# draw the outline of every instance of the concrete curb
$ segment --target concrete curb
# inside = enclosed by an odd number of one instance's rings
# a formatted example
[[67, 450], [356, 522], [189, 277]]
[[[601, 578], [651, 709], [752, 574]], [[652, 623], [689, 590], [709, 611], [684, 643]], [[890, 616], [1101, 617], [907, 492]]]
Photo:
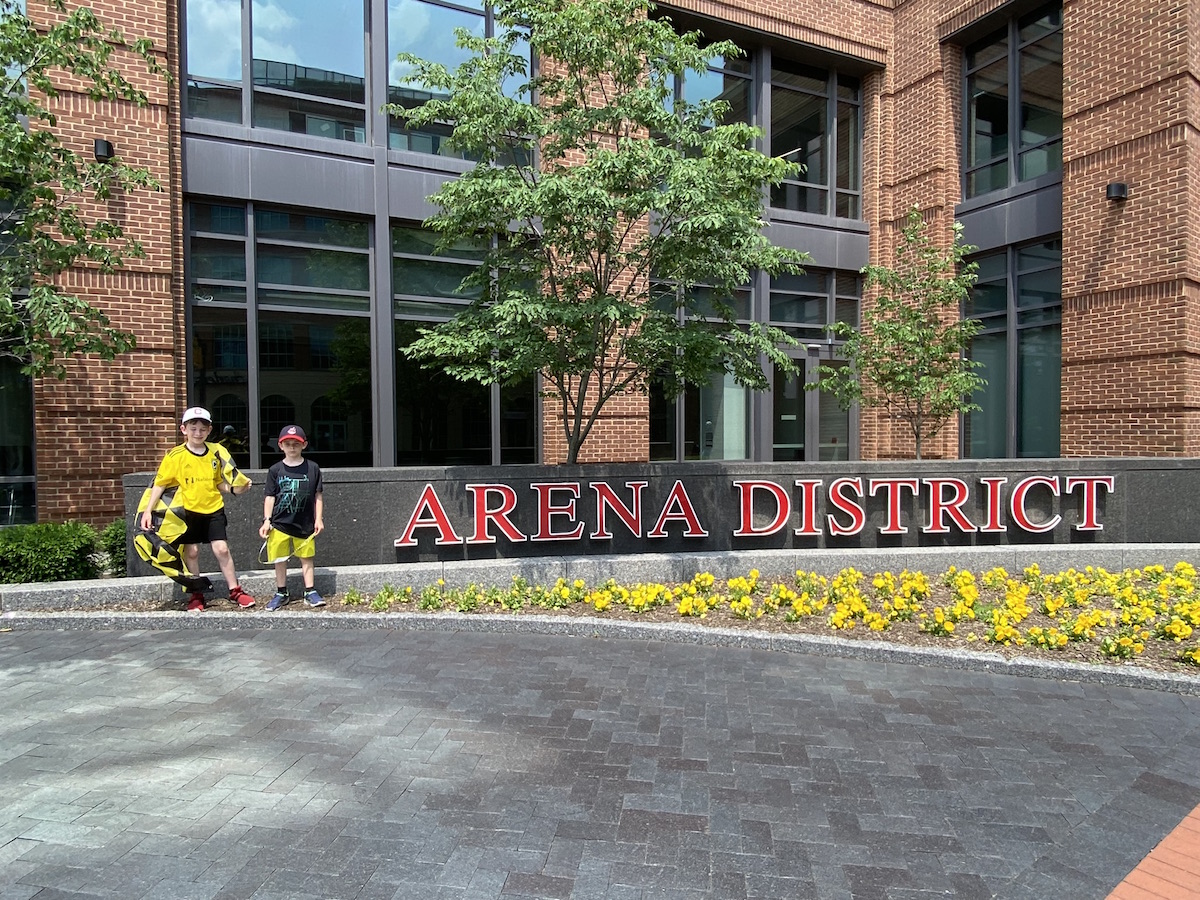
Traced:
[[[928, 574], [944, 571], [950, 565], [978, 570], [1001, 566], [1014, 573], [1035, 562], [1047, 572], [1098, 566], [1111, 571], [1154, 564], [1170, 567], [1181, 560], [1200, 567], [1200, 543], [1180, 544], [1067, 544], [819, 550], [752, 550], [732, 552], [593, 556], [551, 556], [317, 568], [316, 587], [327, 596], [353, 589], [369, 594], [377, 593], [384, 585], [421, 587], [442, 580], [449, 586], [506, 585], [519, 575], [532, 583], [553, 584], [558, 577], [597, 585], [612, 577], [623, 583], [652, 582], [683, 582], [704, 571], [724, 579], [758, 568], [764, 578], [789, 577], [798, 569], [830, 576], [851, 565], [867, 573], [921, 569]], [[163, 576], [152, 576], [34, 584], [0, 584], [0, 611], [73, 610], [129, 602], [163, 603], [182, 596], [178, 587]], [[253, 595], [262, 599], [272, 594], [274, 581], [270, 570], [241, 572], [241, 583]], [[220, 574], [210, 574], [217, 586], [216, 597], [226, 596]], [[292, 571], [289, 586], [300, 588], [299, 571]]]
[[1160, 673], [1134, 666], [1123, 667], [1040, 660], [1027, 657], [1006, 658], [995, 652], [906, 647], [882, 641], [849, 639], [822, 635], [793, 634], [785, 635], [675, 623], [642, 623], [591, 617], [550, 616], [533, 614], [504, 615], [487, 613], [407, 612], [388, 613], [332, 612], [312, 613], [301, 609], [269, 614], [210, 610], [198, 615], [171, 611], [139, 612], [6, 612], [0, 615], [0, 629], [27, 630], [169, 630], [382, 629], [509, 634], [526, 633], [609, 639], [654, 641], [814, 655], [910, 665], [929, 665], [968, 671], [1153, 690], [1200, 696], [1200, 676]]

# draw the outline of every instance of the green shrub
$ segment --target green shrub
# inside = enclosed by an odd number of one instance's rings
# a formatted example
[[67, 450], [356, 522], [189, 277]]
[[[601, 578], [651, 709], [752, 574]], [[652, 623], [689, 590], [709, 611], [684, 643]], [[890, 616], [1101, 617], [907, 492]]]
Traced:
[[101, 573], [97, 558], [98, 536], [93, 526], [80, 522], [67, 522], [12, 526], [0, 530], [0, 583], [26, 583], [96, 578]]
[[104, 553], [106, 558], [105, 564], [108, 572], [114, 576], [123, 577], [127, 575], [127, 559], [126, 555], [127, 527], [124, 519], [116, 519], [103, 529], [100, 533], [100, 546]]

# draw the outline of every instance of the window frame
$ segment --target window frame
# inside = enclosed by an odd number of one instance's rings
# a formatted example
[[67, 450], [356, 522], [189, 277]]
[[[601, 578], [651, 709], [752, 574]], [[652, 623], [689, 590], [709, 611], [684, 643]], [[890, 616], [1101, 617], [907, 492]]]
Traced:
[[[1051, 2], [1019, 15], [1010, 15], [1003, 24], [984, 37], [964, 46], [962, 52], [963, 70], [961, 88], [963, 101], [962, 114], [961, 194], [964, 202], [970, 203], [984, 197], [1022, 186], [1035, 186], [1061, 181], [1063, 128], [1061, 115], [1057, 134], [1026, 146], [1021, 143], [1021, 129], [1023, 90], [1021, 71], [1022, 53], [1049, 35], [1063, 33], [1063, 8], [1061, 2]], [[972, 176], [998, 164], [1002, 157], [994, 155], [984, 162], [974, 163], [971, 157], [973, 142], [972, 121], [975, 99], [971, 93], [971, 79], [979, 72], [997, 63], [1001, 58], [1006, 61], [1007, 108], [1006, 113], [1007, 136], [1004, 160], [1006, 173], [1005, 184], [972, 192]], [[1051, 147], [1058, 143], [1058, 167], [1024, 179], [1020, 177], [1021, 156], [1043, 148]], [[1058, 15], [1057, 27], [1022, 42], [1020, 36], [1022, 28], [1055, 11]], [[971, 66], [971, 55], [982, 53], [1002, 40], [1006, 43], [1004, 55], [992, 54]]]

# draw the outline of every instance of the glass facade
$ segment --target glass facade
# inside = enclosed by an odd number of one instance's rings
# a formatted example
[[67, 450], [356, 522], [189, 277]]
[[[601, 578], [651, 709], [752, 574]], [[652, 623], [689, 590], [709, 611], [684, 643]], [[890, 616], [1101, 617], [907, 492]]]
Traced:
[[411, 360], [401, 351], [419, 336], [420, 329], [453, 317], [479, 293], [462, 289], [461, 281], [478, 267], [484, 251], [478, 245], [462, 244], [438, 252], [435, 235], [414, 225], [392, 226], [392, 262], [395, 324], [396, 416], [397, 464], [429, 465], [536, 463], [538, 408], [535, 384], [531, 381], [513, 385], [488, 386], [455, 380], [438, 369]]
[[966, 152], [964, 158], [964, 195], [969, 198], [1062, 171], [1063, 56], [1062, 9], [1060, 2], [1006, 23], [1004, 27], [966, 50]]
[[267, 466], [276, 460], [278, 431], [286, 424], [300, 424], [309, 436], [308, 454], [327, 467], [373, 465], [370, 329], [370, 253], [365, 222], [320, 213], [193, 201], [189, 205], [189, 278], [191, 298], [191, 401], [209, 408], [214, 414], [214, 439], [222, 440], [242, 465]]
[[982, 328], [971, 346], [970, 356], [984, 365], [980, 372], [988, 384], [972, 398], [983, 408], [964, 416], [963, 455], [976, 458], [1057, 457], [1060, 453], [1061, 352], [1061, 243], [1058, 239], [1010, 248], [977, 257], [979, 278], [964, 314], [980, 321]]
[[[184, 3], [186, 133], [212, 142], [237, 140], [267, 165], [266, 150], [308, 154], [302, 175], [315, 174], [311, 183], [268, 184], [270, 169], [255, 170], [247, 188], [213, 171], [215, 156], [204, 163], [205, 192], [189, 198], [187, 246], [191, 401], [210, 406], [223, 439], [244, 465], [269, 465], [277, 452], [272, 435], [285, 420], [298, 421], [314, 438], [310, 452], [320, 461], [338, 465], [529, 463], [538, 461], [541, 405], [536, 384], [492, 386], [459, 383], [439, 370], [415, 365], [402, 351], [423, 329], [455, 316], [476, 297], [461, 281], [481, 260], [480, 247], [436, 248], [435, 236], [419, 227], [430, 174], [463, 170], [447, 123], [412, 129], [378, 111], [384, 101], [413, 106], [434, 96], [396, 56], [406, 51], [452, 68], [468, 58], [454, 37], [456, 27], [480, 37], [496, 36], [499, 26], [489, 5], [473, 0], [300, 0], [285, 7], [229, 0]], [[776, 212], [861, 219], [861, 98], [857, 77], [787, 59], [778, 45], [763, 45], [742, 58], [713, 57], [706, 71], [677, 80], [674, 98], [678, 108], [715, 98], [730, 104], [724, 119], [763, 127], [762, 150], [789, 153], [807, 168], [773, 196]], [[651, 399], [653, 458], [704, 459], [770, 458], [771, 397], [754, 395], [722, 375], [674, 400]], [[823, 342], [822, 325], [857, 314], [856, 276], [824, 274], [773, 287], [758, 273], [754, 284], [726, 299], [741, 322], [778, 321], [795, 332]], [[367, 147], [388, 150], [388, 177], [330, 194], [333, 168], [319, 172], [328, 160], [368, 167]], [[287, 196], [288, 203], [223, 199], [225, 181], [237, 196]], [[710, 290], [698, 287], [695, 299], [699, 315], [714, 311]], [[387, 24], [371, 21], [372, 10], [386, 14]], [[517, 40], [515, 52], [528, 54], [528, 40]]]

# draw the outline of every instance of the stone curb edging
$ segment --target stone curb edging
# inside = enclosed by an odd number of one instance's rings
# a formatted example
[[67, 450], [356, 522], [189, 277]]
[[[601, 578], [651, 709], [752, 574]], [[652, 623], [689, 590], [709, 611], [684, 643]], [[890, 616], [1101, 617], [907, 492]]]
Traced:
[[265, 615], [209, 610], [200, 615], [171, 611], [133, 612], [94, 611], [61, 613], [7, 612], [0, 614], [0, 630], [255, 630], [320, 628], [331, 629], [402, 629], [430, 631], [511, 634], [524, 633], [650, 641], [796, 653], [913, 665], [934, 665], [952, 669], [1163, 691], [1200, 696], [1200, 676], [1160, 673], [1134, 666], [1120, 667], [1003, 656], [993, 652], [908, 647], [881, 641], [803, 634], [780, 634], [673, 623], [641, 623], [581, 616], [505, 615], [482, 613], [309, 613], [301, 611]]

